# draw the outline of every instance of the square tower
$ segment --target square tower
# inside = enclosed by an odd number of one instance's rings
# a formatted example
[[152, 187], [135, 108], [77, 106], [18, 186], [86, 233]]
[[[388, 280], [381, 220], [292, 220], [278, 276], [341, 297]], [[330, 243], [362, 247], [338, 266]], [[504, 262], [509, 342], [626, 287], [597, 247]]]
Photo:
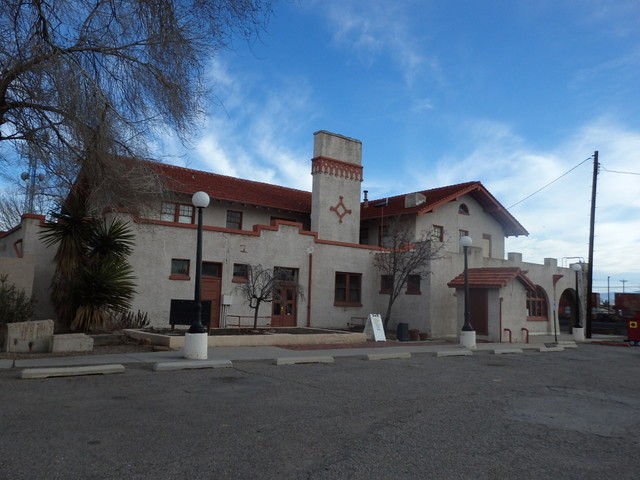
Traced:
[[351, 243], [359, 243], [360, 219], [360, 185], [363, 179], [362, 154], [362, 143], [358, 140], [325, 131], [314, 132], [314, 155], [312, 161], [312, 174], [313, 178], [311, 220], [311, 230], [316, 231], [320, 239]]

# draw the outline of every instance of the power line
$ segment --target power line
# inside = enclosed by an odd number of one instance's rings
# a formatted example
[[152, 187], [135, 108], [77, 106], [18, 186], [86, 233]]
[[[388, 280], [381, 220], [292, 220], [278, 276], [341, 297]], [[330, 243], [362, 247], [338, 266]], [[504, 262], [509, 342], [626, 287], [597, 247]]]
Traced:
[[530, 198], [543, 190], [559, 180], [583, 164], [593, 158], [593, 155], [592, 155], [579, 163], [569, 170], [550, 182], [545, 185], [531, 194], [524, 198], [507, 208], [509, 210], [519, 204]]
[[602, 169], [602, 170], [610, 173], [614, 173], [630, 175], [636, 175], [640, 176], [640, 173], [634, 172], [619, 171], [613, 170], [609, 170], [601, 164], [600, 165]]

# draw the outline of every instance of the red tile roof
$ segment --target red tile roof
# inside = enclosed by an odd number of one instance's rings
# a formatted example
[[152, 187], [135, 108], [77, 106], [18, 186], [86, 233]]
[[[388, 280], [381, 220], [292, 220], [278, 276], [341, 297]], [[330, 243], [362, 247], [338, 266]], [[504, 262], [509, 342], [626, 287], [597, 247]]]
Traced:
[[[517, 267], [497, 267], [495, 268], [472, 268], [468, 269], [468, 280], [470, 288], [503, 288], [516, 279], [520, 281], [529, 290], [536, 290], [535, 284], [526, 276], [524, 271]], [[464, 271], [447, 284], [451, 288], [464, 288]]]
[[[154, 162], [146, 162], [150, 168], [165, 179], [166, 187], [175, 192], [191, 195], [197, 191], [205, 191], [214, 199], [308, 214], [311, 212], [311, 192], [207, 172]], [[529, 235], [526, 230], [486, 189], [479, 181], [475, 181], [416, 192], [425, 196], [426, 202], [416, 206], [405, 208], [405, 194], [384, 199], [370, 200], [367, 207], [361, 206], [361, 220], [375, 218], [411, 214], [417, 215], [431, 212], [440, 206], [465, 194], [469, 194], [484, 207], [485, 211], [494, 217], [503, 226], [506, 236]], [[385, 208], [375, 208], [375, 204], [386, 202]]]
[[[408, 194], [368, 201], [368, 207], [363, 207], [361, 211], [361, 219], [379, 218], [382, 214], [385, 217], [410, 214], [422, 214], [429, 213], [445, 203], [455, 200], [464, 195], [469, 194], [482, 205], [485, 211], [491, 215], [502, 225], [506, 236], [528, 235], [528, 231], [521, 225], [479, 181], [472, 181], [433, 189], [416, 192], [425, 196], [425, 202], [413, 207], [405, 207], [405, 198]], [[375, 207], [381, 204], [385, 207]]]
[[174, 192], [191, 195], [197, 191], [205, 191], [213, 199], [296, 212], [311, 213], [311, 193], [309, 192], [265, 183], [247, 180], [155, 162], [148, 162], [153, 170], [164, 177], [167, 188]]

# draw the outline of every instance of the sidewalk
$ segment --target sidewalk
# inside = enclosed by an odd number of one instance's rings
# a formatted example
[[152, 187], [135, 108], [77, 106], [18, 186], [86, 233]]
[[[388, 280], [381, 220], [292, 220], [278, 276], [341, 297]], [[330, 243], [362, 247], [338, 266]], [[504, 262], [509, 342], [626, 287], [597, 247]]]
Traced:
[[203, 367], [209, 364], [230, 366], [233, 362], [246, 361], [269, 361], [277, 364], [292, 363], [329, 362], [336, 358], [349, 357], [358, 357], [376, 360], [395, 358], [407, 358], [414, 354], [429, 354], [435, 356], [446, 356], [469, 355], [475, 353], [491, 353], [495, 354], [520, 353], [527, 351], [557, 351], [577, 345], [572, 341], [562, 340], [557, 348], [547, 348], [540, 338], [540, 342], [524, 344], [520, 343], [479, 343], [474, 351], [464, 349], [456, 342], [397, 342], [397, 345], [389, 345], [388, 341], [383, 347], [372, 342], [356, 347], [337, 347], [333, 345], [319, 346], [313, 345], [290, 348], [270, 346], [256, 347], [209, 347], [207, 360], [185, 360], [183, 350], [172, 351], [78, 356], [63, 356], [32, 359], [0, 360], [0, 369], [12, 369], [71, 367], [105, 365], [149, 364], [156, 366], [169, 363], [177, 367], [182, 364], [184, 368], [198, 368], [199, 364]]

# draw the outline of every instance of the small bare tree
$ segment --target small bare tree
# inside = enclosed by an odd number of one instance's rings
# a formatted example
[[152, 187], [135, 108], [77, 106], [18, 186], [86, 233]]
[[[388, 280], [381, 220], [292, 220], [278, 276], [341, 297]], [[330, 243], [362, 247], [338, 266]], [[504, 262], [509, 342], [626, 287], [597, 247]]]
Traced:
[[279, 285], [285, 283], [290, 287], [295, 289], [296, 295], [302, 297], [302, 288], [298, 283], [296, 279], [292, 277], [287, 269], [281, 269], [277, 268], [273, 269], [266, 268], [261, 265], [247, 265], [247, 281], [239, 286], [237, 288], [248, 303], [250, 308], [254, 310], [254, 322], [253, 329], [257, 328], [258, 315], [261, 304], [284, 300], [280, 294]]
[[204, 106], [206, 65], [217, 51], [228, 46], [234, 36], [250, 39], [264, 28], [271, 12], [269, 0], [3, 0], [0, 18], [0, 165], [36, 159], [48, 178], [56, 178], [70, 189], [79, 171], [84, 172], [85, 191], [102, 206], [135, 204], [141, 193], [157, 192], [159, 184], [148, 171], [149, 180], [142, 180], [142, 168], [131, 172], [131, 165], [121, 165], [120, 157], [145, 158], [154, 156], [148, 147], [169, 128], [185, 141], [203, 119]]
[[407, 224], [402, 224], [394, 219], [389, 225], [385, 237], [385, 248], [374, 255], [374, 264], [380, 273], [385, 276], [386, 283], [385, 287], [389, 293], [387, 308], [383, 322], [385, 331], [388, 327], [393, 305], [407, 283], [410, 275], [419, 275], [422, 279], [429, 273], [431, 262], [442, 257], [444, 243], [432, 241], [430, 232], [422, 232], [417, 238], [412, 228]]

